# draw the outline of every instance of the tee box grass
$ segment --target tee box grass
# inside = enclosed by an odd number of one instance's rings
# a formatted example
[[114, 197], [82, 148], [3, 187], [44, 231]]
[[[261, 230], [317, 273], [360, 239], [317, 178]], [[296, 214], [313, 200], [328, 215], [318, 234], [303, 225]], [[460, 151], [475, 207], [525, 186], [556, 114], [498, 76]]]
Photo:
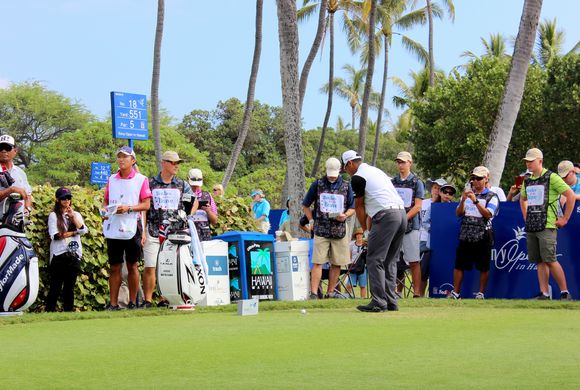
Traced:
[[484, 301], [402, 300], [401, 311], [384, 313], [359, 313], [354, 308], [363, 301], [337, 300], [298, 302], [261, 302], [258, 316], [238, 317], [233, 306], [200, 309], [190, 313], [177, 313], [160, 309], [117, 312], [69, 313], [28, 313], [18, 318], [0, 318], [0, 337], [2, 348], [0, 356], [1, 388], [114, 388], [248, 388], [255, 389], [288, 388], [580, 388], [580, 304], [576, 302]]

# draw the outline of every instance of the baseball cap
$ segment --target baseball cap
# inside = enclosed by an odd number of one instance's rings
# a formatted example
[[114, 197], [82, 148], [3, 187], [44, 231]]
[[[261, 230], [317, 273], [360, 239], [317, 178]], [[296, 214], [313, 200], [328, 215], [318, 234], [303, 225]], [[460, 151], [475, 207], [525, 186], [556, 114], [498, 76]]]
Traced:
[[489, 176], [489, 170], [484, 166], [479, 166], [475, 168], [474, 168], [472, 172], [471, 173], [472, 176], [481, 177], [485, 177]]
[[72, 194], [70, 190], [69, 189], [64, 187], [61, 187], [57, 189], [55, 193], [55, 197], [60, 200], [61, 200], [67, 197], [71, 197], [72, 199]]
[[400, 151], [395, 159], [395, 161], [405, 161], [403, 162], [409, 161], [413, 161], [410, 153], [405, 151]]
[[253, 197], [258, 194], [263, 196], [264, 195], [262, 190], [258, 190], [256, 189], [251, 192], [250, 196]]
[[13, 137], [9, 135], [5, 134], [0, 136], [0, 144], [3, 143], [13, 146], [15, 145], [15, 141]]
[[203, 175], [201, 170], [196, 168], [194, 168], [189, 170], [188, 175], [188, 180], [189, 184], [195, 186], [200, 186], [200, 188], [203, 184]]
[[432, 191], [431, 190], [433, 184], [437, 184], [441, 187], [447, 184], [447, 182], [445, 179], [441, 178], [439, 178], [435, 180], [433, 180], [429, 178], [426, 182], [426, 187], [428, 191]]
[[345, 151], [342, 155], [342, 164], [345, 165], [350, 161], [353, 160], [362, 159], [362, 156], [361, 156], [356, 152], [353, 150], [347, 150], [349, 151]]
[[177, 152], [173, 151], [165, 151], [162, 156], [162, 160], [166, 161], [175, 162], [181, 162], [184, 160], [180, 159], [180, 158]]
[[134, 151], [131, 147], [127, 146], [123, 146], [117, 151], [117, 155], [121, 154], [120, 153], [131, 156], [135, 158], [136, 158], [135, 152]]
[[339, 176], [341, 165], [340, 161], [336, 158], [332, 157], [326, 161], [326, 175], [331, 177], [335, 177]]
[[574, 165], [571, 161], [567, 160], [564, 160], [558, 164], [558, 172], [559, 176], [563, 178], [567, 176], [568, 175], [570, 171], [574, 170]]
[[542, 151], [537, 148], [532, 148], [527, 151], [525, 156], [523, 159], [527, 161], [533, 161], [537, 159], [543, 159], [543, 155]]

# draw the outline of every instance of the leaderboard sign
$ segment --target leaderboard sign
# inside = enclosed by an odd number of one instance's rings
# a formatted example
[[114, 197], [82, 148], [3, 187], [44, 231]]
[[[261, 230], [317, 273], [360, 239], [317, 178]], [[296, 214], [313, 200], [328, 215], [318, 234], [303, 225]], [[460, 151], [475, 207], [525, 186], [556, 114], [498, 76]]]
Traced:
[[145, 95], [136, 94], [121, 92], [111, 92], [111, 104], [112, 120], [113, 138], [117, 138], [137, 140], [148, 140], [148, 135], [147, 99]]

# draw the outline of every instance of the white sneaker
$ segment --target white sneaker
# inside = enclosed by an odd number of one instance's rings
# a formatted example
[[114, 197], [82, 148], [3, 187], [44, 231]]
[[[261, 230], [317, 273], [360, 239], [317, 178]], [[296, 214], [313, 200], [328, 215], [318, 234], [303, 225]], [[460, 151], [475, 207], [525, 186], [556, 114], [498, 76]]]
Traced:
[[481, 292], [477, 292], [479, 293], [475, 294], [475, 299], [485, 299], [484, 293]]
[[451, 291], [451, 292], [448, 296], [449, 299], [453, 299], [457, 300], [461, 299], [460, 294], [456, 293], [455, 291]]

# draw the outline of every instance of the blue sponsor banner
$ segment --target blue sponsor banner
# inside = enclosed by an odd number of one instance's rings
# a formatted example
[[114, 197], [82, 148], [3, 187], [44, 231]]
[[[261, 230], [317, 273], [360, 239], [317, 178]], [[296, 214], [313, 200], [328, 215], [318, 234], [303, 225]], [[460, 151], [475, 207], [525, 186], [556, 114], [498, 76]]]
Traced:
[[208, 275], [212, 276], [215, 275], [228, 276], [228, 257], [224, 256], [206, 256], [206, 259], [208, 267]]
[[[536, 266], [527, 260], [526, 235], [519, 202], [501, 202], [499, 214], [493, 221], [495, 242], [491, 262], [489, 279], [486, 291], [486, 298], [528, 299], [538, 294], [539, 290]], [[453, 272], [459, 232], [460, 219], [454, 215], [457, 203], [444, 204], [437, 203], [432, 205], [432, 223], [431, 242], [432, 252], [430, 266], [429, 296], [434, 297], [445, 297], [453, 288]], [[574, 298], [580, 296], [580, 245], [578, 241], [580, 234], [580, 202], [576, 202], [575, 208], [571, 218], [567, 225], [558, 231], [557, 257], [565, 272], [568, 288]], [[464, 298], [471, 298], [479, 291], [479, 271], [475, 270], [465, 272], [460, 294]], [[550, 282], [554, 298], [559, 298], [560, 289], [551, 277]]]

